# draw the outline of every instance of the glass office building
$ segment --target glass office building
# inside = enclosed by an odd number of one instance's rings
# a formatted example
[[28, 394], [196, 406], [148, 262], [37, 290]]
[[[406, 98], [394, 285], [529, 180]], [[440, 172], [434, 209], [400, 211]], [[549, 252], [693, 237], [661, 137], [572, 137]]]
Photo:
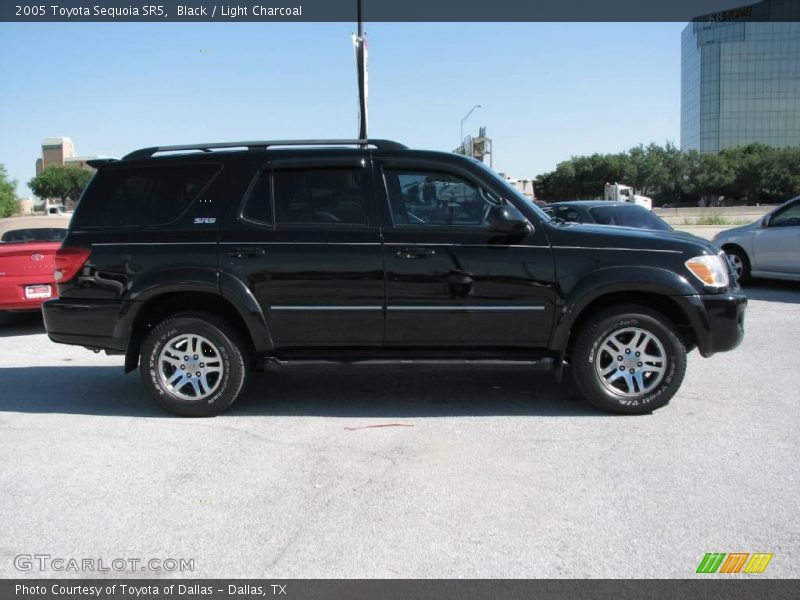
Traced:
[[682, 31], [681, 95], [681, 148], [685, 151], [717, 152], [723, 149], [758, 142], [778, 147], [800, 145], [800, 3], [795, 0], [766, 0], [758, 4], [720, 13], [698, 17]]

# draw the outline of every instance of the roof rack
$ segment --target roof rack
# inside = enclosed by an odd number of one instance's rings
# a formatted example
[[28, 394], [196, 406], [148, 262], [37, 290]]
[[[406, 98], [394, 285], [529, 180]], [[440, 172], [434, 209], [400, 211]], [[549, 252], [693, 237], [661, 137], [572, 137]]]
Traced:
[[407, 146], [394, 141], [378, 139], [324, 139], [320, 140], [286, 140], [252, 141], [180, 145], [153, 147], [145, 148], [134, 151], [124, 156], [122, 160], [128, 160], [149, 158], [156, 154], [162, 153], [183, 152], [193, 151], [208, 152], [219, 149], [244, 148], [251, 151], [258, 150], [264, 150], [271, 147], [286, 146], [371, 146], [381, 150], [398, 150], [407, 149]]

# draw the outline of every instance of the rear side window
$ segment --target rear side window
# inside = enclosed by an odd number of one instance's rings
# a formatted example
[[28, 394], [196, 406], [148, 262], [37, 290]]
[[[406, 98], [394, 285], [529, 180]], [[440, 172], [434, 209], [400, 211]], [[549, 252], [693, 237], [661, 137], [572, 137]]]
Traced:
[[360, 168], [337, 168], [289, 169], [276, 170], [273, 175], [275, 214], [276, 224], [318, 224], [367, 225], [368, 221], [364, 192], [364, 169]]
[[191, 165], [163, 165], [133, 168], [112, 168], [100, 170], [95, 176], [80, 201], [74, 220], [79, 227], [136, 226], [148, 226], [166, 224], [178, 218], [188, 207], [219, 169], [218, 165], [208, 164]]

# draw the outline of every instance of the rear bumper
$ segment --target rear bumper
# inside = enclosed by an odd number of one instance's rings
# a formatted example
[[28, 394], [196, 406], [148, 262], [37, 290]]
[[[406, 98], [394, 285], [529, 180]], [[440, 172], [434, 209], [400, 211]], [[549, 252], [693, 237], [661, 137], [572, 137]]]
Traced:
[[77, 345], [114, 352], [124, 352], [126, 348], [126, 340], [114, 333], [119, 320], [122, 307], [120, 302], [85, 303], [60, 299], [55, 299], [43, 302], [42, 309], [45, 327], [51, 340], [58, 343]]
[[744, 336], [744, 316], [747, 303], [747, 296], [739, 291], [726, 293], [689, 296], [678, 296], [674, 298], [680, 305], [689, 318], [696, 337], [699, 353], [705, 357], [709, 357], [716, 353], [732, 350], [740, 344]]
[[29, 277], [3, 277], [0, 281], [0, 311], [39, 311], [42, 304], [46, 299], [38, 298], [26, 299], [25, 292], [26, 286], [37, 285], [49, 285], [53, 296], [57, 295], [57, 291], [55, 283], [51, 280], [39, 281], [41, 280], [33, 280]]

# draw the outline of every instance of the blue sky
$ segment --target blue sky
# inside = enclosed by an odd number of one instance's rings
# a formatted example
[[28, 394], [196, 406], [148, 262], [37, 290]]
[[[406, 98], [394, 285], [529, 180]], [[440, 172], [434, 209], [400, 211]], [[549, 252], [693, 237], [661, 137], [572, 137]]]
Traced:
[[[4, 83], [0, 101], [0, 161], [19, 182], [19, 194], [30, 195], [24, 183], [32, 177], [43, 137], [71, 136], [79, 153], [118, 156], [140, 146], [247, 139], [354, 137], [357, 130], [357, 103], [354, 59], [350, 39], [353, 23], [42, 24], [0, 24], [0, 78]], [[499, 23], [369, 23], [370, 136], [395, 139], [414, 147], [451, 151], [459, 142], [459, 121], [474, 104], [482, 104], [465, 125], [465, 132], [477, 132], [478, 125], [486, 125], [495, 147], [494, 168], [516, 177], [533, 177], [575, 154], [619, 151], [640, 143], [680, 141], [680, 23]]]

